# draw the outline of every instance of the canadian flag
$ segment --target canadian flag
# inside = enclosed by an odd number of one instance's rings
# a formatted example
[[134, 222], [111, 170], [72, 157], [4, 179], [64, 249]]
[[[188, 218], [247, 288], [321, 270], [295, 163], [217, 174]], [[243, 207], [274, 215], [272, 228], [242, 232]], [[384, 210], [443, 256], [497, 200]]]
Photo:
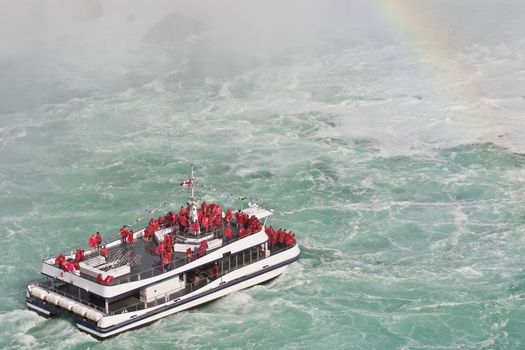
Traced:
[[192, 178], [189, 179], [189, 180], [181, 182], [180, 185], [181, 186], [188, 186], [192, 185]]

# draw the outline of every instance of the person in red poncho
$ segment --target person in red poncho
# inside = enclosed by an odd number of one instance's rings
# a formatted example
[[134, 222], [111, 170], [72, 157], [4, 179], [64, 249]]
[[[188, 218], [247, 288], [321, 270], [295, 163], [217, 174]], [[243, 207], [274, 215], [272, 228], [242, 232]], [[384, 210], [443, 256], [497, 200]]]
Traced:
[[171, 252], [173, 244], [171, 234], [170, 236], [169, 234], [165, 236], [163, 242], [164, 242], [166, 246], [166, 250]]
[[90, 248], [93, 249], [96, 247], [96, 239], [94, 234], [91, 234], [89, 238], [88, 243]]
[[222, 209], [219, 205], [215, 205], [217, 206], [215, 207], [213, 212], [212, 215], [217, 216], [220, 218], [222, 218]]
[[217, 205], [215, 202], [211, 202], [208, 206], [207, 212], [206, 213], [207, 215], [211, 215], [214, 211]]
[[62, 263], [66, 261], [65, 257], [62, 253], [58, 255], [55, 259], [55, 264], [59, 266], [59, 268], [62, 264]]
[[204, 215], [208, 215], [208, 206], [206, 202], [207, 201], [203, 201], [200, 206], [201, 211], [203, 214]]
[[63, 268], [64, 272], [73, 272], [75, 269], [75, 267], [73, 263], [69, 261], [67, 261], [63, 264]]
[[198, 221], [196, 221], [192, 223], [192, 230], [195, 235], [197, 235], [199, 232], [199, 225]]
[[225, 213], [225, 217], [224, 217], [227, 222], [230, 223], [232, 216], [232, 212], [230, 208], [229, 207]]
[[165, 249], [164, 242], [161, 242], [157, 247], [155, 250], [155, 253], [160, 256], [162, 255]]
[[219, 274], [219, 268], [217, 263], [216, 262], [212, 268], [212, 277], [213, 279], [217, 279]]
[[121, 237], [123, 242], [125, 242], [129, 233], [125, 226], [123, 226], [119, 229], [120, 235]]
[[206, 240], [203, 240], [200, 245], [199, 248], [198, 253], [199, 257], [201, 257], [205, 255], [206, 253], [207, 248], [208, 250], [208, 245]]
[[239, 209], [238, 211], [234, 212], [234, 214], [233, 214], [235, 219], [236, 225], [238, 228], [240, 225], [240, 218], [242, 214], [241, 213]]
[[270, 226], [271, 227], [266, 227], [265, 230], [266, 236], [267, 234], [268, 239], [270, 239], [271, 235], [272, 227]]
[[282, 243], [284, 239], [284, 232], [280, 227], [275, 234], [276, 239], [277, 237], [277, 242]]
[[108, 275], [104, 278], [103, 278], [101, 273], [100, 272], [97, 276], [97, 281], [101, 284], [106, 285], [110, 284], [113, 280], [114, 279], [113, 276], [109, 275]]
[[74, 260], [78, 262], [83, 261], [84, 259], [84, 250], [80, 248], [76, 250], [75, 258]]
[[144, 231], [143, 239], [147, 241], [150, 239], [153, 233], [152, 227], [152, 223], [153, 219], [150, 219]]
[[100, 247], [102, 244], [102, 237], [100, 233], [101, 232], [96, 232], [95, 241], [95, 242], [97, 246], [97, 248], [101, 248]]
[[284, 239], [286, 234], [286, 230], [282, 230], [281, 228], [277, 231], [278, 235], [278, 241], [281, 245], [282, 244], [284, 243]]
[[180, 226], [181, 226], [185, 228], [187, 228], [189, 225], [188, 218], [186, 216], [182, 215], [181, 215], [178, 217]]
[[239, 219], [239, 223], [242, 227], [243, 226], [247, 223], [248, 219], [248, 217], [245, 213], [241, 212], [240, 211]]
[[172, 217], [173, 211], [169, 211], [164, 217], [164, 220], [166, 227], [171, 227], [173, 224], [173, 219], [172, 221], [173, 215]]
[[213, 219], [213, 227], [215, 228], [219, 228], [217, 227], [221, 226], [222, 222], [222, 217], [220, 216], [214, 216]]
[[145, 241], [149, 241], [151, 237], [153, 234], [153, 232], [150, 226], [149, 225], [145, 228], [143, 238]]
[[239, 237], [241, 238], [245, 238], [243, 237], [247, 236], [247, 232], [245, 228], [241, 226], [239, 229]]
[[193, 260], [193, 253], [191, 249], [192, 248], [187, 248], [186, 253], [186, 257], [188, 262], [194, 261]]
[[270, 226], [270, 234], [269, 238], [270, 246], [272, 246], [276, 244], [277, 242], [277, 234], [275, 230], [274, 230], [272, 226]]
[[206, 230], [207, 229], [209, 225], [209, 221], [207, 216], [203, 216], [201, 220], [201, 225], [204, 230]]
[[127, 236], [127, 243], [132, 246], [133, 246], [134, 242], [134, 233], [132, 229], [130, 229]]
[[288, 246], [292, 246], [294, 245], [296, 241], [295, 238], [295, 234], [290, 231], [286, 236], [285, 239], [285, 244]]
[[256, 232], [260, 229], [260, 224], [258, 220], [255, 216], [250, 216], [247, 222], [248, 227], [247, 232], [248, 230], [248, 235], [252, 234]]
[[228, 225], [224, 230], [224, 235], [225, 237], [228, 241], [231, 240], [232, 236], [232, 230], [230, 226]]
[[109, 254], [109, 251], [105, 244], [100, 250], [100, 255], [104, 257], [105, 258], [107, 258]]
[[167, 268], [171, 261], [171, 253], [166, 253], [162, 255], [162, 267], [164, 271]]

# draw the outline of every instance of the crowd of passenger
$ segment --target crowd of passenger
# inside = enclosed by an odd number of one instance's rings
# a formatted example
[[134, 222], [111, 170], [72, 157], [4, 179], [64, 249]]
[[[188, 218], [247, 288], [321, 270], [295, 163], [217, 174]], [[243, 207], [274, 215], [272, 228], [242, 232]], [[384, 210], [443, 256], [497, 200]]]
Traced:
[[295, 233], [280, 228], [278, 230], [274, 230], [272, 226], [270, 226], [265, 229], [265, 231], [268, 237], [268, 241], [270, 248], [277, 244], [288, 246], [292, 246], [296, 243]]
[[197, 221], [191, 223], [190, 214], [190, 207], [181, 207], [178, 213], [171, 211], [162, 216], [150, 219], [144, 233], [144, 238], [147, 240], [151, 239], [155, 233], [160, 229], [176, 226], [179, 232], [186, 232], [190, 230], [195, 233], [217, 230], [223, 224], [222, 213], [222, 209], [218, 204], [213, 202], [209, 204], [204, 201], [197, 210]]
[[[240, 238], [248, 236], [261, 230], [262, 226], [258, 219], [254, 216], [250, 216], [240, 211], [233, 213], [229, 207], [223, 215], [222, 209], [216, 202], [208, 203], [204, 201], [197, 210], [197, 221], [191, 223], [190, 214], [190, 207], [181, 207], [178, 213], [171, 211], [162, 216], [150, 219], [144, 231], [144, 240], [151, 240], [156, 232], [161, 229], [175, 226], [178, 232], [190, 232], [194, 233], [212, 232], [222, 227], [225, 240], [231, 240], [233, 233], [231, 226], [233, 223], [238, 229]], [[121, 233], [124, 241], [126, 236], [127, 232]]]
[[194, 260], [198, 257], [201, 257], [205, 255], [207, 250], [209, 247], [207, 240], [202, 240], [199, 245], [200, 246], [195, 246], [194, 250], [190, 249], [192, 248], [187, 248], [186, 252], [186, 259], [189, 263], [190, 262]]
[[239, 229], [239, 237], [242, 238], [258, 232], [262, 229], [262, 225], [258, 219], [254, 215], [250, 216], [243, 212], [239, 211], [235, 212], [234, 216], [236, 224]]
[[62, 253], [58, 255], [55, 259], [54, 263], [61, 268], [63, 272], [73, 272], [76, 270], [80, 270], [80, 268], [79, 263], [84, 260], [84, 250], [80, 248], [76, 251], [75, 257], [72, 261], [71, 259], [67, 260], [66, 257]]
[[126, 224], [119, 229], [119, 233], [121, 237], [123, 243], [127, 243], [128, 245], [133, 246], [134, 242], [134, 232], [130, 227], [129, 231], [126, 226]]
[[[80, 271], [80, 262], [85, 261], [85, 251], [81, 248], [77, 248], [74, 259], [68, 259], [61, 253], [55, 258], [54, 263], [62, 269], [63, 273], [68, 272]], [[99, 235], [98, 231], [96, 236], [92, 234], [89, 242], [91, 248], [95, 248], [99, 249], [100, 255], [106, 258], [108, 255], [108, 249], [105, 245], [101, 247], [102, 242], [100, 234]], [[100, 284], [104, 284], [106, 285], [112, 282], [113, 277], [108, 275], [104, 279], [101, 273], [97, 275], [97, 280]], [[95, 244], [91, 244], [94, 240]], [[95, 240], [91, 237], [96, 237]]]
[[155, 251], [161, 258], [161, 265], [163, 269], [170, 263], [172, 259], [173, 249], [173, 244], [172, 237], [169, 235], [165, 235], [163, 240], [157, 247]]

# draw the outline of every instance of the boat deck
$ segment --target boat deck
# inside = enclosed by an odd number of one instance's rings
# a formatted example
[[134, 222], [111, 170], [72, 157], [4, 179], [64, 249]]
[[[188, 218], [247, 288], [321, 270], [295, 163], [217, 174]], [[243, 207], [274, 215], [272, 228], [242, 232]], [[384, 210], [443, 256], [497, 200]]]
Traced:
[[[122, 257], [126, 260], [131, 262], [130, 273], [113, 279], [108, 285], [115, 285], [140, 280], [159, 275], [167, 271], [183, 266], [189, 262], [185, 253], [178, 252], [174, 252], [170, 264], [163, 266], [161, 264], [161, 258], [155, 251], [158, 246], [157, 240], [153, 239], [146, 241], [141, 237], [135, 240], [134, 244], [131, 245], [122, 241], [116, 246], [109, 248], [109, 255], [107, 260], [110, 261], [118, 256]], [[204, 237], [213, 234], [213, 238], [224, 239], [224, 229], [228, 224], [224, 224], [213, 232], [203, 232], [197, 237]], [[232, 238], [228, 241], [223, 241], [222, 246], [229, 244], [239, 238], [239, 230], [234, 224], [230, 226], [232, 230]], [[170, 233], [175, 243], [178, 238], [182, 237], [179, 233], [175, 225]], [[81, 272], [81, 277], [96, 281], [93, 277]], [[88, 259], [96, 257], [99, 253], [96, 253]], [[188, 235], [184, 237], [196, 237]]]

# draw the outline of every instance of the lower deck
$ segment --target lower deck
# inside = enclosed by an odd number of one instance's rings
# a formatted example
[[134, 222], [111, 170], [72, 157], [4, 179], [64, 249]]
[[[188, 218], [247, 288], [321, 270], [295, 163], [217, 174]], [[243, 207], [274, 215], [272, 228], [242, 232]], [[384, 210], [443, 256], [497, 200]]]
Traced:
[[[42, 315], [46, 318], [57, 315], [72, 319], [81, 331], [85, 332], [100, 340], [104, 340], [124, 332], [144, 326], [170, 315], [206, 304], [230, 293], [254, 286], [254, 285], [267, 283], [282, 274], [287, 266], [299, 258], [300, 249], [295, 245], [286, 249], [279, 254], [265, 259], [254, 266], [243, 269], [242, 273], [233, 272], [220, 279], [212, 280], [209, 287], [177, 300], [178, 295], [166, 294], [165, 299], [156, 301], [133, 309], [136, 305], [132, 305], [118, 313], [114, 312], [110, 315], [96, 314], [87, 314], [80, 316], [74, 307], [70, 310], [63, 307], [61, 302], [51, 304], [28, 295], [27, 304], [29, 309]], [[143, 310], [145, 306], [152, 310]]]

